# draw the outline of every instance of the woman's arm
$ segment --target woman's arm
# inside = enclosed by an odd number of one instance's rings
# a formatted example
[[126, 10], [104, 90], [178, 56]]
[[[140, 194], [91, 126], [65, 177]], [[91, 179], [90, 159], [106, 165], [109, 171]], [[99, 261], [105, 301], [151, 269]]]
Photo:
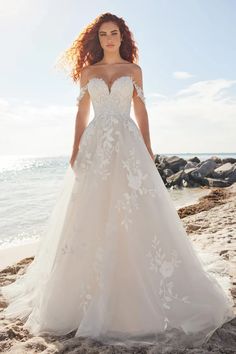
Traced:
[[[74, 162], [76, 158], [79, 148], [80, 139], [82, 135], [84, 130], [87, 126], [89, 118], [90, 108], [90, 97], [88, 91], [86, 90], [83, 94], [81, 98], [78, 98], [78, 110], [76, 115], [75, 128], [74, 138], [73, 149], [70, 161], [71, 167], [73, 167]], [[81, 73], [80, 82], [80, 94], [82, 93], [83, 88], [87, 85], [88, 79], [88, 68], [84, 68]]]
[[[142, 99], [138, 96], [138, 93], [136, 89], [134, 90], [133, 99], [133, 104], [135, 116], [137, 122], [140, 130], [143, 137], [143, 139], [148, 151], [150, 154], [153, 160], [156, 160], [152, 151], [150, 138], [149, 127], [148, 112], [147, 114], [146, 106]], [[140, 88], [143, 95], [143, 86], [142, 71], [140, 67], [141, 66], [136, 65], [133, 75], [134, 80], [136, 83]]]

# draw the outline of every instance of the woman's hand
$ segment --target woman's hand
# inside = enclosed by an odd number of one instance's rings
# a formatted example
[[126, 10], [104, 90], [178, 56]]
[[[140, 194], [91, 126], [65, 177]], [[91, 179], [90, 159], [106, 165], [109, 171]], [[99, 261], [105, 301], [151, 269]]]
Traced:
[[147, 149], [153, 161], [155, 162], [155, 157], [153, 153], [152, 148], [149, 146], [147, 146]]
[[78, 148], [74, 148], [71, 156], [70, 161], [71, 168], [73, 168], [74, 164], [75, 161], [78, 153]]

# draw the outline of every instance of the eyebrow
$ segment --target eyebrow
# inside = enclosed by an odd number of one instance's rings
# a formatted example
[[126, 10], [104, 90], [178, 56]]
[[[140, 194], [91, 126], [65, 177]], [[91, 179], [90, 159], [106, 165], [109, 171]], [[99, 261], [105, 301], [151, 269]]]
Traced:
[[[99, 33], [106, 33], [106, 31], [99, 31]], [[110, 31], [112, 32], [115, 32], [119, 30], [116, 29], [114, 30]]]

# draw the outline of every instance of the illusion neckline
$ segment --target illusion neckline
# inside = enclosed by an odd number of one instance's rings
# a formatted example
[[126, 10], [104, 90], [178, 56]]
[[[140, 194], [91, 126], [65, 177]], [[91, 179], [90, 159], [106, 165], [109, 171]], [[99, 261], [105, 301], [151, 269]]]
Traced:
[[132, 76], [133, 75], [123, 75], [118, 77], [112, 82], [111, 86], [108, 85], [106, 81], [106, 80], [101, 77], [96, 76], [89, 79], [87, 83], [87, 85], [93, 80], [99, 80], [103, 82], [107, 88], [108, 90], [109, 95], [111, 95], [112, 89], [115, 83], [121, 79], [124, 78], [128, 78], [133, 82], [134, 80]]

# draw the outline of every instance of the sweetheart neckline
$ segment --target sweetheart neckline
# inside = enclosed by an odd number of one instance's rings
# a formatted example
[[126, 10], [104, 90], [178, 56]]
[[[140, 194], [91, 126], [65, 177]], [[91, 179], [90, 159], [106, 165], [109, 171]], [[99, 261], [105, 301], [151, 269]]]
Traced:
[[110, 87], [109, 86], [105, 80], [101, 77], [96, 77], [96, 76], [88, 80], [87, 85], [93, 80], [99, 80], [103, 82], [107, 88], [108, 90], [109, 95], [111, 95], [112, 89], [115, 83], [121, 79], [123, 78], [127, 78], [131, 79], [132, 82], [134, 82], [134, 80], [132, 76], [130, 75], [123, 75], [115, 79], [112, 83]]

